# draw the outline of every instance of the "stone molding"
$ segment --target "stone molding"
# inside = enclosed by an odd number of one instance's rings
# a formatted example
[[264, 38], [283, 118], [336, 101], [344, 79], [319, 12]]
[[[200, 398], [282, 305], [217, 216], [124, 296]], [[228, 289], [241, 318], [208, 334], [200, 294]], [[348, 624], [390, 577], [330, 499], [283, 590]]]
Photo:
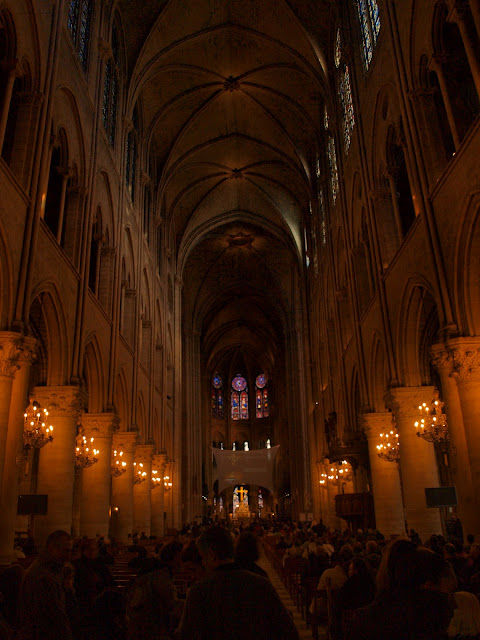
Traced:
[[458, 338], [450, 340], [444, 345], [434, 345], [432, 348], [432, 363], [437, 369], [444, 368], [451, 369], [450, 374], [458, 383], [474, 381], [480, 383], [480, 338], [473, 337], [471, 338]]
[[119, 427], [119, 417], [114, 414], [106, 413], [83, 413], [81, 416], [80, 422], [83, 432], [86, 437], [103, 438], [110, 438]]
[[152, 463], [162, 475], [165, 473], [165, 469], [168, 461], [168, 456], [165, 454], [155, 454], [152, 458]]
[[87, 394], [83, 389], [77, 386], [58, 386], [44, 387], [41, 386], [33, 388], [32, 397], [39, 402], [41, 406], [47, 408], [51, 417], [68, 417], [78, 419], [87, 403]]

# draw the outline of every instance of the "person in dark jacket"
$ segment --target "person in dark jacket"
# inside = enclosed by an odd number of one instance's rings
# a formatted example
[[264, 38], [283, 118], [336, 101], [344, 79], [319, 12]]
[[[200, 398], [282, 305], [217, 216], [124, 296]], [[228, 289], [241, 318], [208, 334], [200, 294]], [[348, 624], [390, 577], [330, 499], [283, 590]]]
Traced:
[[418, 549], [414, 543], [406, 540], [397, 540], [391, 546], [382, 559], [377, 578], [377, 595], [373, 604], [357, 610], [352, 618], [349, 631], [346, 635], [347, 640], [431, 640], [448, 640], [447, 629], [453, 614], [453, 605], [452, 598], [446, 587], [450, 580], [451, 568], [445, 560], [428, 549], [422, 548]]
[[63, 582], [63, 566], [70, 558], [72, 547], [72, 541], [70, 535], [64, 531], [59, 530], [50, 534], [47, 540], [45, 552], [32, 564], [26, 573], [20, 590], [19, 605], [20, 628], [17, 636], [18, 640], [72, 640], [72, 634], [69, 620], [66, 609]]
[[259, 553], [257, 539], [251, 531], [244, 531], [236, 538], [234, 549], [234, 559], [241, 569], [247, 570], [262, 576], [268, 579], [268, 573], [257, 564], [259, 557]]
[[227, 530], [219, 526], [214, 526], [202, 533], [197, 543], [208, 576], [191, 587], [188, 593], [178, 633], [179, 640], [269, 640], [273, 638], [285, 640], [300, 640], [292, 617], [281, 601], [271, 582], [263, 577], [242, 569], [233, 561], [234, 550], [232, 538]]

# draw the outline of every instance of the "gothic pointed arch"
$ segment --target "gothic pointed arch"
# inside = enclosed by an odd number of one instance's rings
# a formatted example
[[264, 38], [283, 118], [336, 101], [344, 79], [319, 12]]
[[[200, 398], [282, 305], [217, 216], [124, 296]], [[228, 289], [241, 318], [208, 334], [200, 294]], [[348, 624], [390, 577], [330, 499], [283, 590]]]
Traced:
[[89, 413], [99, 413], [103, 412], [105, 404], [105, 373], [100, 345], [98, 339], [94, 334], [87, 339], [84, 351], [84, 355], [83, 378], [85, 382], [88, 396], [88, 402], [87, 404]]

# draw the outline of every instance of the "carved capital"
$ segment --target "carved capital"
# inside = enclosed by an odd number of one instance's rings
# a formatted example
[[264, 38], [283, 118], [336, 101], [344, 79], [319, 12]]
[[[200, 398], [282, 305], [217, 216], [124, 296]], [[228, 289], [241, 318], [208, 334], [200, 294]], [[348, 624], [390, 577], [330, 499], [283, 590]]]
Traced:
[[139, 435], [137, 431], [129, 431], [127, 432], [120, 432], [114, 433], [112, 441], [112, 446], [114, 449], [123, 451], [125, 453], [134, 454], [136, 448], [140, 440]]
[[393, 417], [391, 412], [376, 412], [372, 413], [367, 413], [363, 414], [364, 424], [364, 430], [368, 440], [379, 438], [381, 433], [388, 431], [393, 428]]
[[426, 400], [430, 402], [432, 398], [436, 397], [437, 393], [433, 386], [422, 386], [420, 387], [396, 387], [391, 389], [387, 395], [387, 405], [390, 406], [396, 418], [400, 420], [405, 417], [418, 417], [418, 406]]
[[85, 391], [79, 387], [75, 386], [66, 386], [44, 387], [39, 386], [33, 389], [33, 398], [39, 402], [41, 406], [47, 408], [51, 417], [69, 417], [77, 420], [87, 403], [87, 395]]
[[136, 449], [135, 456], [135, 462], [139, 463], [148, 464], [152, 463], [153, 456], [155, 451], [155, 445], [138, 445]]
[[22, 364], [31, 364], [35, 357], [35, 352], [36, 340], [15, 332], [0, 332], [0, 375], [12, 377]]
[[449, 374], [451, 374], [453, 370], [454, 366], [454, 361], [452, 352], [447, 348], [443, 345], [434, 345], [431, 349], [431, 362], [435, 369], [440, 372], [445, 371]]
[[119, 418], [115, 414], [107, 413], [85, 413], [81, 415], [80, 422], [83, 433], [87, 438], [92, 437], [96, 439], [110, 439], [115, 431], [117, 431], [119, 427]]
[[453, 357], [453, 366], [454, 370], [452, 376], [456, 379], [458, 383], [473, 381], [480, 381], [480, 347], [468, 348], [467, 346], [462, 348], [457, 348], [452, 351]]
[[155, 455], [154, 454], [152, 461], [153, 466], [158, 470], [160, 474], [164, 475], [167, 462], [168, 462], [168, 456], [164, 453], [160, 453]]

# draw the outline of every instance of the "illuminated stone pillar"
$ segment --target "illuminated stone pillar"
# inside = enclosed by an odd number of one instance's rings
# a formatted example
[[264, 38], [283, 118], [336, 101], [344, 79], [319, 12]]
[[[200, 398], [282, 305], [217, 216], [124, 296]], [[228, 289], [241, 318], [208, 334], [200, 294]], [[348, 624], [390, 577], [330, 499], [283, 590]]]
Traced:
[[78, 419], [85, 405], [86, 395], [79, 387], [71, 386], [63, 387], [36, 387], [32, 393], [32, 398], [36, 400], [42, 408], [46, 408], [49, 413], [48, 419], [53, 428], [53, 441], [40, 450], [37, 486], [37, 494], [48, 494], [48, 514], [43, 516], [35, 516], [35, 538], [37, 545], [42, 546], [51, 532], [60, 529], [70, 533], [72, 528], [73, 508], [73, 496], [75, 476], [75, 451]]
[[[144, 532], [148, 538], [151, 531], [151, 493], [152, 459], [155, 449], [154, 445], [138, 445], [135, 454], [135, 461], [137, 464], [136, 470], [140, 464], [143, 464], [143, 471], [146, 472], [145, 480], [138, 484], [134, 485], [134, 530], [140, 533]], [[135, 472], [134, 474], [134, 483], [135, 483]]]
[[[327, 520], [325, 524], [330, 528], [341, 530], [341, 523], [336, 513], [335, 495], [338, 495], [338, 480], [329, 479], [331, 480], [327, 480]], [[326, 474], [330, 476], [335, 475], [336, 471], [336, 465], [326, 460], [324, 464]]]
[[396, 421], [396, 428], [399, 435], [400, 451], [400, 470], [403, 489], [406, 522], [408, 530], [412, 528], [416, 530], [423, 541], [433, 534], [442, 534], [441, 520], [439, 510], [435, 508], [427, 508], [424, 488], [434, 488], [439, 486], [437, 465], [435, 456], [434, 445], [422, 438], [418, 437], [414, 424], [420, 416], [418, 408], [425, 401], [430, 402], [435, 396], [435, 389], [429, 385], [423, 387], [399, 387], [391, 389], [391, 395], [393, 400], [392, 407]]
[[113, 433], [118, 429], [119, 420], [116, 415], [109, 413], [90, 413], [81, 415], [81, 423], [84, 435], [89, 439], [94, 437], [94, 445], [99, 451], [99, 458], [97, 463], [81, 471], [82, 477], [82, 489], [80, 515], [80, 534], [92, 537], [99, 535], [108, 536], [109, 528], [110, 495], [111, 483], [111, 449]]
[[[134, 458], [135, 450], [139, 440], [138, 431], [132, 431], [128, 432], [118, 432], [113, 435], [112, 448], [117, 451], [117, 458], [126, 463], [123, 474], [117, 477], [112, 476], [111, 515], [111, 534], [116, 540], [124, 543], [128, 541], [128, 534], [133, 534], [133, 488]], [[119, 457], [119, 451], [123, 451], [123, 455]], [[114, 465], [112, 462], [112, 469]]]
[[0, 431], [3, 442], [3, 465], [0, 492], [0, 564], [8, 564], [13, 558], [13, 549], [18, 495], [19, 475], [22, 471], [24, 461], [23, 446], [24, 411], [28, 403], [28, 390], [30, 369], [35, 356], [36, 340], [11, 332], [1, 332], [0, 337]]
[[163, 478], [165, 474], [165, 469], [167, 460], [167, 456], [164, 452], [153, 456], [152, 467], [158, 472], [157, 476], [161, 478], [161, 482], [155, 483], [158, 485], [152, 491], [151, 495], [152, 527], [151, 534], [161, 538], [165, 534], [164, 527], [165, 495]]
[[462, 524], [464, 534], [473, 533], [480, 534], [480, 506], [476, 500], [472, 479], [472, 473], [469, 448], [467, 442], [459, 390], [457, 383], [453, 354], [446, 346], [440, 344], [432, 346], [432, 362], [440, 377], [442, 393], [447, 420], [450, 440], [450, 458], [458, 500], [457, 512]]
[[448, 342], [448, 347], [453, 357], [453, 371], [452, 375], [457, 384], [465, 433], [466, 445], [469, 458], [474, 500], [472, 509], [476, 516], [475, 521], [470, 525], [476, 529], [464, 532], [480, 535], [478, 520], [480, 512], [480, 338], [457, 338]]
[[[175, 463], [170, 458], [167, 462], [165, 469], [165, 476], [168, 476], [167, 483], [172, 483], [172, 486], [165, 489], [164, 507], [166, 514], [166, 520], [165, 524], [166, 528], [173, 528], [175, 525], [175, 513], [176, 511], [174, 503], [174, 498], [177, 499], [177, 494], [174, 490], [175, 486], [174, 477], [174, 467]], [[231, 493], [230, 498], [229, 507], [231, 507], [232, 501]], [[229, 492], [224, 492], [227, 497]]]
[[364, 415], [366, 425], [365, 430], [368, 446], [375, 512], [376, 527], [387, 539], [393, 536], [405, 533], [405, 522], [398, 462], [390, 462], [379, 457], [377, 447], [382, 441], [380, 434], [389, 431], [394, 428], [390, 411], [378, 413], [368, 413]]

